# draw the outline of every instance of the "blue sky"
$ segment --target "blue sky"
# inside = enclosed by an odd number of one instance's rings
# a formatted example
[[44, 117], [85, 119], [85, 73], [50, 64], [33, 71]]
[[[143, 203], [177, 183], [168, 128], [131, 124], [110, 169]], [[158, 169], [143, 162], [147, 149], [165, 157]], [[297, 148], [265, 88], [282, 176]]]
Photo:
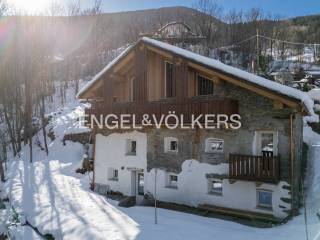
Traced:
[[[307, 15], [314, 14], [320, 14], [320, 0], [216, 0], [223, 8], [224, 11], [227, 11], [231, 9], [241, 9], [245, 10], [254, 7], [259, 7], [266, 12], [280, 15], [283, 17], [287, 17]], [[114, 12], [143, 9], [164, 7], [169, 6], [186, 6], [191, 7], [195, 0], [170, 0], [172, 1], [164, 0], [103, 0], [104, 12]]]

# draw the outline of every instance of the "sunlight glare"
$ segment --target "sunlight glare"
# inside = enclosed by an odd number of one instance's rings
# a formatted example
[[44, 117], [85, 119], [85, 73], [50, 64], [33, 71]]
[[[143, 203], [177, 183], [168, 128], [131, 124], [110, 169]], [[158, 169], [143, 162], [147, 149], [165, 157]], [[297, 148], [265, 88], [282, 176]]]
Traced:
[[7, 0], [8, 4], [14, 8], [15, 10], [24, 12], [32, 14], [44, 12], [48, 8], [50, 0]]

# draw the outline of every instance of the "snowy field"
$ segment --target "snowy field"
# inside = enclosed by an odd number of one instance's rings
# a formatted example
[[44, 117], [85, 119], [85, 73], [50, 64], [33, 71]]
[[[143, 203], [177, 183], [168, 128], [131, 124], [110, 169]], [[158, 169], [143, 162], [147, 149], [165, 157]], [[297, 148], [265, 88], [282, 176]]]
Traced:
[[[29, 222], [38, 228], [41, 233], [49, 233], [54, 235], [56, 239], [97, 239], [120, 240], [141, 239], [145, 240], [156, 239], [169, 239], [176, 240], [180, 239], [201, 240], [209, 239], [248, 240], [283, 240], [287, 239], [298, 240], [307, 239], [303, 209], [301, 209], [301, 215], [283, 225], [266, 229], [262, 229], [245, 226], [234, 222], [204, 217], [162, 209], [158, 209], [158, 225], [154, 225], [154, 209], [147, 207], [120, 208], [112, 201], [89, 190], [89, 183], [92, 176], [75, 174], [75, 169], [81, 165], [81, 160], [84, 150], [82, 144], [68, 142], [64, 147], [62, 140], [64, 133], [72, 131], [77, 125], [76, 121], [84, 106], [74, 100], [73, 90], [69, 92], [68, 103], [55, 116], [49, 127], [53, 127], [56, 139], [49, 144], [49, 156], [34, 145], [34, 163], [30, 164], [28, 158], [29, 154], [28, 145], [24, 149], [20, 158], [11, 162], [9, 168], [9, 179], [3, 187], [2, 198], [6, 195], [10, 197], [11, 203], [19, 212], [24, 214]], [[316, 214], [320, 207], [320, 136], [312, 132], [310, 128], [306, 128], [305, 138], [310, 146], [310, 164], [308, 168], [308, 176], [307, 183], [309, 187], [307, 202], [307, 216], [309, 240], [320, 240], [320, 222]], [[17, 227], [10, 232], [17, 238], [30, 240], [41, 238], [29, 227]], [[2, 221], [7, 221], [8, 212], [2, 211]]]

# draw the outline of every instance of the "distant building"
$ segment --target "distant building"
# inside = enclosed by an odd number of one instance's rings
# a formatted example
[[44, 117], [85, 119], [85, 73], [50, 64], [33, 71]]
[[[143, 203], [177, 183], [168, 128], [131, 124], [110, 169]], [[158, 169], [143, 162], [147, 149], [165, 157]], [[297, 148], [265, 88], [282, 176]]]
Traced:
[[274, 72], [270, 75], [273, 76], [274, 80], [279, 83], [284, 85], [291, 86], [293, 86], [292, 85], [294, 81], [293, 74], [288, 70], [290, 69], [280, 69], [279, 71], [275, 72]]
[[202, 42], [205, 38], [205, 37], [193, 32], [190, 27], [186, 23], [182, 22], [171, 22], [167, 24], [158, 29], [154, 34], [142, 34], [143, 36], [147, 36], [152, 38], [158, 40], [172, 44], [176, 45], [177, 44], [190, 44], [195, 45]]

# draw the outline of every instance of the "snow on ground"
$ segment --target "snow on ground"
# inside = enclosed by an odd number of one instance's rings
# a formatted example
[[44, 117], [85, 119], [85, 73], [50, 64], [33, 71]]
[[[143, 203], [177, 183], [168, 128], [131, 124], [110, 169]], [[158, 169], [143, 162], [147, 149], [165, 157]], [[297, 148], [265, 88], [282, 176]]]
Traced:
[[[20, 212], [25, 213], [26, 218], [43, 233], [52, 233], [56, 239], [103, 239], [118, 240], [122, 239], [129, 240], [133, 239], [148, 240], [152, 239], [159, 240], [168, 239], [172, 240], [189, 239], [204, 240], [208, 239], [248, 240], [252, 239], [259, 240], [282, 240], [286, 239], [301, 240], [306, 239], [304, 219], [303, 214], [283, 225], [266, 229], [261, 229], [242, 225], [238, 223], [162, 209], [158, 209], [158, 225], [154, 225], [154, 209], [150, 207], [143, 207], [121, 208], [116, 206], [116, 202], [94, 193], [89, 190], [89, 183], [92, 176], [86, 175], [77, 175], [74, 170], [80, 166], [84, 150], [82, 145], [76, 143], [68, 142], [64, 147], [62, 140], [64, 133], [77, 126], [76, 120], [84, 105], [77, 103], [74, 99], [74, 95], [69, 92], [68, 104], [59, 110], [49, 127], [53, 127], [56, 139], [49, 143], [49, 156], [34, 145], [34, 164], [29, 164], [29, 158], [28, 145], [24, 148], [20, 159], [11, 161], [9, 172], [10, 179], [5, 186], [5, 190], [10, 197], [11, 203]], [[311, 151], [308, 179], [310, 189], [308, 193], [307, 208], [309, 239], [314, 240], [320, 239], [320, 222], [315, 213], [320, 207], [320, 136], [314, 133], [306, 127], [305, 137], [311, 147]], [[20, 227], [13, 232], [17, 239], [41, 239], [30, 227]], [[2, 218], [6, 215], [2, 213]]]

